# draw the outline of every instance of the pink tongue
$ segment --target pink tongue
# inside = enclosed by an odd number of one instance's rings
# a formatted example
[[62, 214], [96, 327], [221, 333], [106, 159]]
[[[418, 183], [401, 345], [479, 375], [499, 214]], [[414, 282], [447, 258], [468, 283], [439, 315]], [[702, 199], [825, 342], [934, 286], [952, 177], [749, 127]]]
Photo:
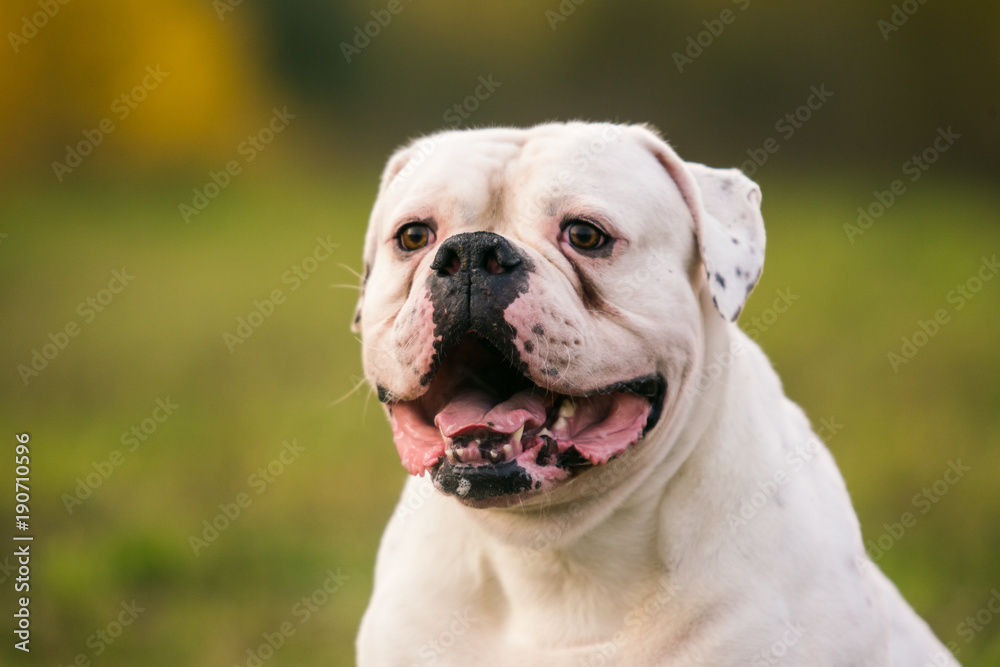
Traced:
[[509, 434], [514, 433], [523, 425], [527, 431], [544, 425], [546, 418], [546, 409], [541, 397], [531, 390], [524, 390], [515, 394], [505, 401], [495, 404], [495, 396], [484, 390], [471, 388], [460, 392], [435, 416], [434, 423], [446, 437], [453, 438], [474, 430], [485, 429], [500, 433]]

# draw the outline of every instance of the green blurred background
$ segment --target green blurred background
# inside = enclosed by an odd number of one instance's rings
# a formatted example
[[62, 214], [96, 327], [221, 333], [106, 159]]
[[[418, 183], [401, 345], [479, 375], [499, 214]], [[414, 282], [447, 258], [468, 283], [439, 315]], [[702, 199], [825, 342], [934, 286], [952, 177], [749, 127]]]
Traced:
[[[0, 3], [0, 252], [2, 489], [12, 488], [14, 433], [30, 432], [32, 452], [31, 655], [13, 650], [13, 492], [0, 494], [1, 664], [256, 665], [350, 665], [354, 636], [370, 590], [375, 548], [404, 478], [380, 407], [360, 381], [359, 345], [348, 329], [364, 228], [383, 161], [400, 142], [445, 126], [519, 125], [573, 118], [654, 123], [686, 159], [746, 169], [762, 186], [769, 241], [765, 274], [740, 321], [772, 357], [790, 396], [812, 416], [843, 425], [830, 442], [879, 563], [965, 665], [1000, 665], [1000, 621], [987, 607], [1000, 588], [1000, 345], [1000, 285], [987, 261], [1000, 251], [1000, 5], [986, 0], [825, 3], [730, 1], [395, 2], [35, 0]], [[224, 338], [279, 288], [284, 298], [240, 345]], [[906, 164], [950, 128], [960, 136], [922, 170]], [[212, 520], [226, 527], [204, 545], [191, 545]], [[259, 648], [283, 628], [294, 630], [274, 653]], [[832, 96], [812, 110], [798, 109], [823, 86]], [[240, 498], [250, 501], [232, 521], [217, 516]], [[957, 462], [970, 469], [952, 485], [940, 480]], [[156, 401], [177, 405], [160, 424]], [[302, 449], [278, 464], [286, 440]], [[872, 211], [871, 225], [858, 226], [859, 206]], [[916, 519], [900, 534], [895, 526], [907, 511]], [[793, 304], [779, 315], [773, 304], [782, 295]], [[112, 272], [134, 276], [123, 289]]]

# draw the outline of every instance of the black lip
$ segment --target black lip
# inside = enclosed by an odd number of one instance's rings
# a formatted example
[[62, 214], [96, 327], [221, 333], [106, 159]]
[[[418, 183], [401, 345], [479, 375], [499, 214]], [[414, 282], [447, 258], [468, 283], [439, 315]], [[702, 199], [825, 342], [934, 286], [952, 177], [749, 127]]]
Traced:
[[[516, 494], [531, 490], [534, 484], [530, 475], [515, 461], [507, 461], [498, 464], [466, 465], [454, 465], [443, 459], [431, 471], [431, 477], [436, 487], [443, 492], [463, 498], [478, 500]], [[464, 485], [465, 493], [461, 492]]]

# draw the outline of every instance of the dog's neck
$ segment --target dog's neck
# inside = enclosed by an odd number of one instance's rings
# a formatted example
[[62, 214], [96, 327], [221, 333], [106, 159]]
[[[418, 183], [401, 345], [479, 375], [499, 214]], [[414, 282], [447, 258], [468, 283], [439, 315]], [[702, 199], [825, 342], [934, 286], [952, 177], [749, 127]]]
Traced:
[[[615, 486], [598, 497], [604, 511], [594, 520], [590, 497], [563, 506], [547, 515], [541, 513], [532, 528], [533, 514], [527, 511], [516, 519], [509, 510], [501, 521], [486, 520], [480, 510], [465, 510], [484, 541], [481, 564], [486, 578], [493, 578], [519, 632], [563, 632], [565, 642], [592, 641], [594, 632], [621, 627], [628, 614], [652, 596], [659, 601], [672, 595], [672, 572], [687, 555], [674, 551], [675, 544], [697, 544], [704, 541], [698, 532], [724, 533], [727, 506], [705, 489], [716, 487], [702, 482], [708, 476], [736, 477], [742, 474], [735, 456], [727, 448], [737, 446], [736, 438], [705, 435], [722, 427], [738, 431], [748, 425], [738, 423], [745, 410], [732, 404], [737, 396], [747, 396], [745, 388], [735, 386], [751, 375], [745, 366], [761, 364], [762, 354], [749, 339], [710, 310], [705, 311], [713, 320], [706, 319], [702, 370], [710, 369], [716, 379], [703, 382], [694, 379], [687, 389], [689, 403], [670, 419], [682, 429], [665, 422], [652, 441], [642, 443], [648, 453], [667, 451], [654, 465], [642, 457], [615, 462], [624, 467]], [[547, 619], [580, 618], [583, 608], [593, 617], [574, 625], [554, 627]], [[730, 415], [724, 426], [717, 418], [719, 413]]]

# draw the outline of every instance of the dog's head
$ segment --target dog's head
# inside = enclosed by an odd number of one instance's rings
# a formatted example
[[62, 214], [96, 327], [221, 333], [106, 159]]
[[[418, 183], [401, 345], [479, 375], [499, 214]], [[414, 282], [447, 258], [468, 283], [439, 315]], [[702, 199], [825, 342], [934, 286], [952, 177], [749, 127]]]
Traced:
[[570, 123], [543, 125], [528, 129], [491, 129], [442, 132], [402, 148], [388, 161], [365, 241], [365, 280], [354, 323], [362, 335], [365, 374], [388, 409], [398, 453], [410, 474], [430, 473], [437, 488], [475, 506], [507, 505], [567, 487], [578, 477], [598, 475], [609, 461], [627, 455], [649, 433], [673, 417], [682, 390], [701, 367], [705, 308], [734, 322], [761, 272], [765, 247], [759, 188], [737, 170], [718, 170], [682, 161], [655, 133], [642, 126]]

